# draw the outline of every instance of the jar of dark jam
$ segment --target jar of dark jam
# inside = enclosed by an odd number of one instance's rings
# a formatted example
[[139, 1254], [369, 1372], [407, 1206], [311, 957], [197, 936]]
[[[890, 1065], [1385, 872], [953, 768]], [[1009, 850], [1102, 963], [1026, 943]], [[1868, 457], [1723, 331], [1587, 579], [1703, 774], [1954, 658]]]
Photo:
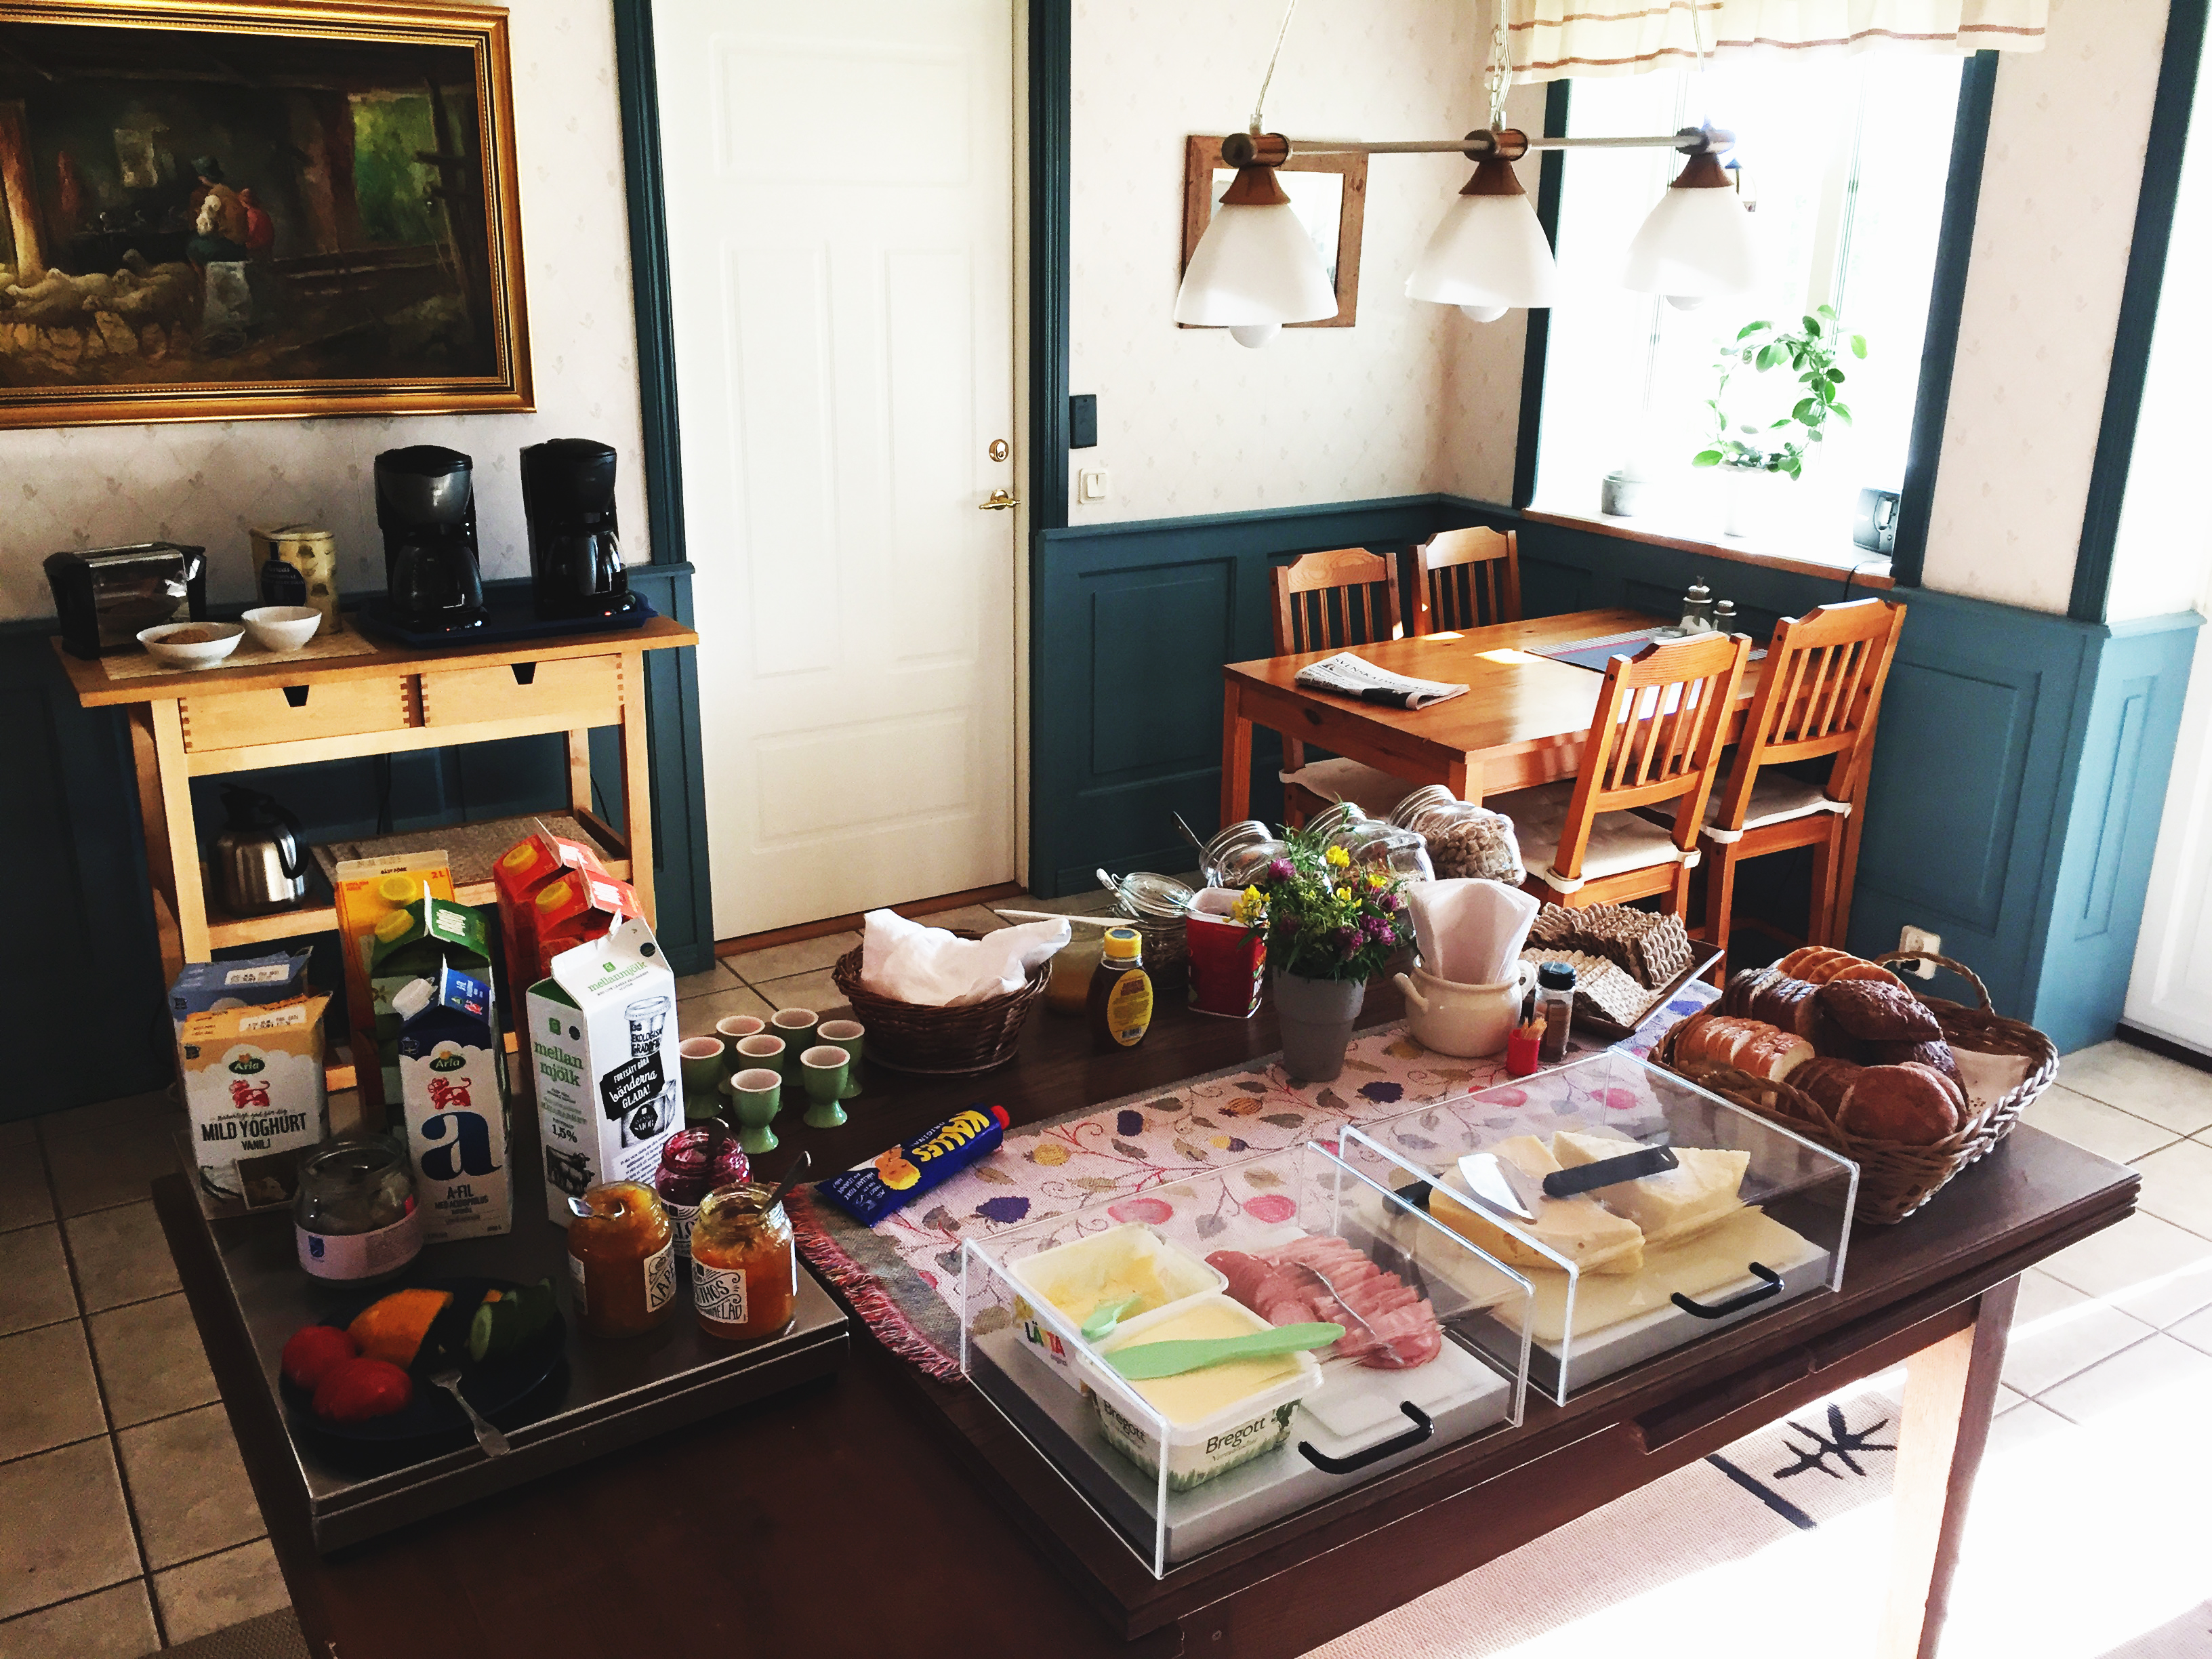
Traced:
[[750, 1173], [749, 1159], [735, 1133], [718, 1119], [672, 1133], [664, 1145], [653, 1186], [670, 1217], [678, 1258], [689, 1260], [690, 1235], [700, 1206], [708, 1194], [719, 1187], [747, 1182]]

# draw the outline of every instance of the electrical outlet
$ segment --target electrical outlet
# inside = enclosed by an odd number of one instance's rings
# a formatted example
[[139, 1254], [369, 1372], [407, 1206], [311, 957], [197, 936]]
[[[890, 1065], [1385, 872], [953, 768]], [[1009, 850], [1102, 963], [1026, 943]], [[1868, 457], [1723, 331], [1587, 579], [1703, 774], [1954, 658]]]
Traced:
[[[1901, 927], [1899, 948], [1900, 951], [1923, 952], [1939, 955], [1942, 950], [1941, 935], [1911, 925]], [[1925, 979], [1934, 977], [1936, 964], [1924, 959], [1916, 963], [1898, 965], [1904, 970]]]
[[1109, 494], [1109, 474], [1105, 468], [1079, 470], [1078, 477], [1078, 498], [1084, 502], [1106, 500]]

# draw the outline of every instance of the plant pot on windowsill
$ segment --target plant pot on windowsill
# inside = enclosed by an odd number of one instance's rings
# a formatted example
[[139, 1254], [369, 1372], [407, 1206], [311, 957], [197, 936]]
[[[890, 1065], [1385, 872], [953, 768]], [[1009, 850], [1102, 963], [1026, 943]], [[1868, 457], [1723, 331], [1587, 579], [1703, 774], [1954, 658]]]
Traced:
[[1718, 469], [1722, 492], [1723, 533], [1731, 538], [1750, 538], [1769, 532], [1783, 503], [1783, 493], [1794, 481], [1784, 473], [1758, 466], [1723, 465]]
[[1346, 1052], [1364, 1001], [1367, 983], [1363, 980], [1314, 980], [1274, 968], [1271, 976], [1282, 1042], [1284, 1069], [1295, 1080], [1310, 1083], [1334, 1081], [1343, 1070]]

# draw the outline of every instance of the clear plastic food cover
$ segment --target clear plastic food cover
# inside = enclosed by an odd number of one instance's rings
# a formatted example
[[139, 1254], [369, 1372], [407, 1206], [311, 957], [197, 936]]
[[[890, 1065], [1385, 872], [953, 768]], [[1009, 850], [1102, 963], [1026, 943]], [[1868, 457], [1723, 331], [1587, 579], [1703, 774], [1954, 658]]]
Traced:
[[[1554, 1399], [1659, 1354], [1759, 1317], [1799, 1297], [1840, 1289], [1858, 1171], [1852, 1163], [1619, 1048], [1570, 1065], [1344, 1132], [1339, 1156], [1364, 1180], [1395, 1191], [1429, 1223], [1409, 1249], [1432, 1287], [1460, 1273], [1462, 1257], [1430, 1242], [1438, 1236], [1468, 1239], [1530, 1279], [1534, 1297], [1528, 1328], [1530, 1381]], [[1496, 1358], [1510, 1354], [1525, 1334], [1512, 1324], [1467, 1334]]]
[[[1155, 1575], [1471, 1435], [1521, 1420], [1532, 1295], [1529, 1284], [1316, 1143], [1170, 1182], [963, 1245], [963, 1373], [1066, 1477]], [[1256, 1335], [1303, 1322], [1340, 1325], [1343, 1336], [1317, 1349], [1239, 1358], [1163, 1377], [1133, 1380], [1115, 1369], [1112, 1355], [1152, 1343]], [[1518, 1347], [1498, 1332], [1522, 1330]]]

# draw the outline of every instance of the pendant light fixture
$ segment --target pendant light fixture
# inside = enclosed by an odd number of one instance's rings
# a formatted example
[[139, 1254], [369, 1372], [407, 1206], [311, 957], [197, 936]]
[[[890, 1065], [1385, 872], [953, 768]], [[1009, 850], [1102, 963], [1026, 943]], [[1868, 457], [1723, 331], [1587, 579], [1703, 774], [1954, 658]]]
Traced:
[[1750, 222], [1728, 172], [1710, 147], [1692, 156], [1642, 225], [1628, 250], [1623, 280], [1631, 289], [1662, 295], [1678, 309], [1692, 310], [1711, 297], [1746, 292], [1753, 285], [1756, 266]]

